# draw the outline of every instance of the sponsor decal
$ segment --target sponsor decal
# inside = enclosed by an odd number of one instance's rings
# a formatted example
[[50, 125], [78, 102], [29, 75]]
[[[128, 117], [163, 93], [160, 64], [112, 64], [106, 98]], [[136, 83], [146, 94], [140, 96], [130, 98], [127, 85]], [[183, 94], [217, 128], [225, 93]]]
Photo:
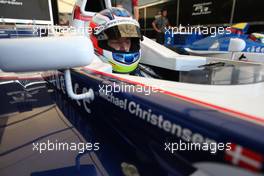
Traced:
[[204, 2], [206, 3], [193, 4], [193, 11], [192, 16], [196, 16], [203, 15], [211, 14], [212, 12], [210, 7], [212, 4], [212, 2]]
[[0, 0], [0, 4], [4, 4], [18, 6], [22, 6], [23, 4], [23, 2], [15, 0]]
[[249, 47], [245, 50], [248, 52], [260, 53], [264, 53], [264, 47], [260, 47], [259, 45], [259, 47], [253, 46]]
[[141, 104], [137, 103], [134, 101], [124, 98], [123, 99], [115, 96], [113, 93], [108, 93], [103, 89], [102, 88], [99, 92], [99, 96], [109, 102], [122, 109], [126, 111], [130, 114], [138, 118], [143, 120], [151, 125], [152, 125], [158, 128], [179, 138], [184, 141], [188, 142], [199, 143], [215, 143], [215, 140], [206, 137], [199, 133], [194, 132], [190, 129], [182, 126], [171, 121], [167, 119], [161, 114], [153, 112], [153, 109], [149, 108], [143, 108]]
[[[54, 87], [58, 88], [57, 89], [62, 91], [64, 95], [65, 93], [66, 95], [66, 90], [64, 76], [56, 72], [52, 72], [51, 80], [48, 81], [55, 86]], [[77, 100], [76, 101], [77, 105], [79, 106], [83, 105], [85, 111], [90, 114], [92, 111], [90, 107], [90, 104], [95, 100], [93, 99], [87, 98], [89, 99]], [[74, 93], [78, 94], [83, 93], [89, 92], [88, 91], [89, 89], [85, 87], [81, 88], [78, 83], [74, 83], [73, 88]], [[92, 88], [91, 90], [93, 91]]]
[[136, 20], [126, 19], [115, 19], [117, 20], [113, 20], [99, 26], [95, 28], [95, 30], [94, 34], [97, 35], [106, 29], [107, 29], [114, 26], [123, 24], [127, 24], [134, 25], [139, 27], [139, 25], [137, 21]]
[[263, 166], [264, 158], [261, 154], [251, 151], [253, 150], [248, 149], [236, 144], [232, 143], [231, 146], [231, 150], [226, 150], [225, 153], [225, 160], [233, 164], [234, 165], [247, 169], [253, 171], [261, 171], [261, 170]]
[[46, 88], [45, 85], [41, 85], [30, 88], [28, 88], [26, 87], [31, 85], [45, 83], [44, 81], [35, 82], [31, 83], [24, 85], [22, 84], [24, 83], [19, 81], [19, 83], [23, 86], [24, 90], [18, 91], [12, 91], [7, 93], [7, 95], [11, 97], [12, 99], [13, 100], [8, 103], [13, 104], [29, 102], [37, 102], [38, 100], [32, 97], [40, 92], [40, 89], [42, 89]]

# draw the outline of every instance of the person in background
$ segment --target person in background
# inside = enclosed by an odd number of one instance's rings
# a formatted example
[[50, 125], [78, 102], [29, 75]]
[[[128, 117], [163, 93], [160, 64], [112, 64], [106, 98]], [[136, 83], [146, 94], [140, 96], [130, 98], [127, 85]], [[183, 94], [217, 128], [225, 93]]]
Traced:
[[156, 14], [154, 18], [156, 19], [160, 17], [161, 17], [161, 11], [158, 11], [157, 16]]
[[134, 17], [138, 22], [139, 18], [139, 13], [138, 4], [138, 0], [112, 0], [112, 6], [115, 7], [121, 7], [126, 9], [127, 10], [132, 14], [133, 14]]
[[161, 44], [164, 44], [164, 37], [166, 29], [169, 25], [169, 22], [167, 18], [167, 11], [166, 9], [162, 9], [161, 12], [161, 16], [155, 19], [152, 23], [152, 25], [154, 29], [156, 32], [156, 41]]
[[59, 25], [68, 26], [69, 26], [69, 20], [70, 18], [68, 14], [64, 13], [60, 13], [59, 16]]

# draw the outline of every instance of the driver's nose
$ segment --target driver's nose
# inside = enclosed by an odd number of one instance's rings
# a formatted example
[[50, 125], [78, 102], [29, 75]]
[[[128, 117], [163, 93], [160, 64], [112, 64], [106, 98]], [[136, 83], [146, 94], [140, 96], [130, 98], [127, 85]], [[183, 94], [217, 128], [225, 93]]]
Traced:
[[123, 41], [121, 42], [120, 43], [120, 50], [123, 51], [128, 52], [130, 48], [130, 43], [126, 42], [128, 41]]

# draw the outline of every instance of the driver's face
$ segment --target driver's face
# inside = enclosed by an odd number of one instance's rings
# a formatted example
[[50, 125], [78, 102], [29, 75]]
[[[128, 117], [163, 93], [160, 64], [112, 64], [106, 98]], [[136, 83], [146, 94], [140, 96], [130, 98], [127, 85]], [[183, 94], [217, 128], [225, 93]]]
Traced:
[[119, 38], [121, 39], [113, 40], [109, 40], [108, 42], [108, 46], [109, 46], [114, 49], [118, 51], [122, 51], [127, 52], [130, 50], [131, 44], [131, 40], [128, 38]]

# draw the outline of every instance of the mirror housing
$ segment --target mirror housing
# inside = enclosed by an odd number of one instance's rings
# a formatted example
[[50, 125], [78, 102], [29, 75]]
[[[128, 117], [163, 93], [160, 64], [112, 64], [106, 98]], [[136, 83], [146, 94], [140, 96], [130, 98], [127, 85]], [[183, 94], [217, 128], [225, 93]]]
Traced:
[[228, 48], [228, 51], [233, 52], [240, 52], [244, 50], [246, 46], [246, 42], [244, 40], [237, 38], [231, 38], [230, 41]]
[[64, 70], [66, 89], [69, 96], [73, 99], [77, 100], [89, 98], [93, 99], [94, 97], [93, 90], [89, 90], [88, 92], [81, 94], [74, 94], [72, 87], [72, 83], [69, 69], [75, 67], [85, 66], [90, 64], [95, 56], [94, 53], [94, 49], [91, 41], [89, 38], [82, 36], [70, 36], [66, 37], [51, 37], [41, 38], [7, 39], [0, 39], [0, 70], [7, 72], [25, 72], [40, 71], [55, 70], [60, 69]]
[[89, 65], [94, 57], [94, 49], [91, 41], [89, 38], [82, 36], [69, 36], [65, 37], [56, 37], [36, 38], [2, 39], [0, 41], [0, 69], [5, 72], [22, 72], [41, 71], [62, 69], [66, 69], [83, 66]]

